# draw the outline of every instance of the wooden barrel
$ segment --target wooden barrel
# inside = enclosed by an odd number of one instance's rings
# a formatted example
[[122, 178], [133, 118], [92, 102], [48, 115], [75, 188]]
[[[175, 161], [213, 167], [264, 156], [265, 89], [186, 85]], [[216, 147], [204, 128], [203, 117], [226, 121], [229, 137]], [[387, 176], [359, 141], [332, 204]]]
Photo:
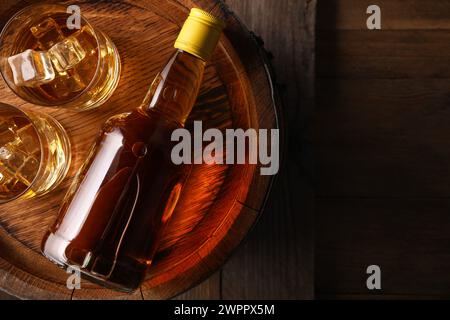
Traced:
[[[221, 2], [213, 0], [149, 0], [95, 1], [77, 1], [82, 11], [92, 24], [110, 36], [118, 48], [122, 61], [122, 75], [118, 88], [110, 100], [99, 109], [82, 113], [59, 109], [37, 107], [24, 102], [13, 94], [4, 83], [0, 83], [0, 101], [6, 103], [49, 113], [59, 120], [67, 130], [73, 146], [72, 168], [64, 182], [51, 194], [35, 199], [13, 201], [0, 207], [0, 289], [19, 298], [43, 299], [166, 299], [185, 291], [205, 279], [221, 266], [255, 223], [264, 205], [273, 177], [261, 175], [258, 165], [196, 165], [191, 175], [145, 281], [137, 292], [130, 294], [112, 291], [83, 280], [80, 289], [69, 290], [66, 285], [68, 274], [51, 263], [40, 254], [40, 242], [47, 228], [56, 217], [60, 203], [77, 170], [85, 158], [88, 150], [104, 121], [112, 115], [130, 110], [138, 106], [144, 97], [152, 80], [173, 51], [173, 43], [191, 7], [199, 7], [223, 18], [227, 23], [227, 29], [206, 72], [201, 92], [186, 128], [192, 128], [192, 120], [203, 120], [203, 128], [243, 128], [268, 129], [279, 128], [274, 90], [263, 51], [253, 37]], [[3, 0], [0, 5], [0, 22], [1, 26], [19, 9], [36, 1]]]

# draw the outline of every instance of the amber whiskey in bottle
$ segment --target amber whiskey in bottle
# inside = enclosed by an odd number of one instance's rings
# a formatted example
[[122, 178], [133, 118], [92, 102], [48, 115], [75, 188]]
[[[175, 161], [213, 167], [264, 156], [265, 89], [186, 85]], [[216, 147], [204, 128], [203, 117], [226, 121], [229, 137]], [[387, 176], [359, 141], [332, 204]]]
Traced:
[[175, 165], [171, 159], [172, 142], [171, 135], [175, 129], [182, 128], [197, 98], [206, 62], [217, 44], [224, 25], [220, 20], [199, 9], [193, 9], [185, 23], [175, 44], [176, 51], [161, 72], [156, 76], [142, 105], [130, 113], [119, 114], [109, 119], [104, 126], [86, 161], [63, 201], [57, 220], [44, 237], [42, 244], [42, 254], [61, 266], [77, 267], [92, 280], [109, 287], [124, 291], [133, 291], [143, 281], [147, 267], [151, 264], [165, 226], [171, 217], [190, 169], [183, 165]]

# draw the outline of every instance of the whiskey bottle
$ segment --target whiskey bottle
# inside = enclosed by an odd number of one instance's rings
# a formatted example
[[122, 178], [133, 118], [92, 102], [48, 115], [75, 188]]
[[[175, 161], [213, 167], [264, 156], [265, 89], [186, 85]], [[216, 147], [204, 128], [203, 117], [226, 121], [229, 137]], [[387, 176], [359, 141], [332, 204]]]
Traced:
[[206, 62], [212, 54], [219, 40], [224, 24], [209, 13], [193, 8], [175, 43], [176, 50], [160, 73], [156, 76], [142, 105], [132, 112], [116, 115], [108, 120], [63, 201], [57, 220], [44, 237], [42, 244], [42, 252], [47, 258], [64, 267], [77, 267], [93, 281], [118, 290], [131, 291], [139, 287], [158, 247], [158, 242], [174, 210], [190, 170], [185, 165], [175, 165], [171, 160], [171, 151], [174, 144], [171, 140], [171, 133], [178, 128], [182, 128], [196, 100], [202, 80]]

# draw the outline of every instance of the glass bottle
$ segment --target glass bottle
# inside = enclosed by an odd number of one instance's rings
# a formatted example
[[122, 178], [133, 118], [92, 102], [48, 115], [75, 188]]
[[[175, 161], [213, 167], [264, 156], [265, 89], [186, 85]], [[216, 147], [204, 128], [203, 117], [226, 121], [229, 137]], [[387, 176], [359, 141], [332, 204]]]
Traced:
[[108, 120], [63, 201], [57, 220], [44, 237], [41, 250], [45, 256], [59, 265], [77, 267], [93, 281], [123, 291], [133, 291], [143, 281], [147, 267], [151, 264], [164, 228], [172, 214], [190, 170], [188, 166], [174, 164], [171, 160], [171, 150], [175, 143], [171, 141], [171, 134], [175, 129], [182, 128], [197, 98], [206, 63], [216, 46], [224, 26], [222, 22], [208, 13], [193, 8], [175, 43], [175, 52], [161, 72], [156, 76], [144, 101], [140, 107], [131, 112], [117, 115]]

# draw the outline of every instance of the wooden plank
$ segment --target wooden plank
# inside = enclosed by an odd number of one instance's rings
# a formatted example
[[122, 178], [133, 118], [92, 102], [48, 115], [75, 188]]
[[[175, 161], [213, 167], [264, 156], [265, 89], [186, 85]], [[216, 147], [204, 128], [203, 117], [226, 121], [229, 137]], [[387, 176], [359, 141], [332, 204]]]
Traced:
[[366, 79], [432, 78], [450, 78], [450, 56], [450, 30], [434, 31], [383, 31], [379, 32], [343, 30], [336, 33], [325, 31], [320, 32], [317, 48], [317, 75], [321, 78]]
[[318, 76], [325, 78], [358, 79], [406, 79], [410, 78], [425, 79], [450, 79], [450, 70], [447, 65], [450, 65], [450, 56], [441, 58], [433, 57], [373, 57], [351, 56], [339, 57], [338, 62], [323, 57], [323, 62], [318, 69]]
[[[363, 295], [370, 298], [380, 294], [422, 297], [433, 296], [442, 298], [450, 296], [450, 279], [447, 274], [450, 267], [450, 252], [447, 247], [450, 242], [450, 216], [447, 211], [450, 206], [450, 199], [325, 199], [321, 198], [316, 204], [316, 233], [317, 252], [321, 252], [316, 257], [316, 289], [319, 297], [329, 297], [347, 295]], [[373, 264], [381, 267], [381, 291], [375, 292], [369, 291], [366, 286], [366, 267]]]
[[62, 269], [56, 268], [55, 272], [48, 272], [49, 268], [55, 267], [52, 263], [41, 255], [26, 247], [20, 242], [10, 235], [2, 228], [0, 228], [0, 251], [3, 255], [0, 258], [0, 290], [22, 299], [38, 299], [61, 300], [70, 299], [72, 291], [66, 287], [67, 275]]
[[264, 213], [245, 243], [234, 255], [224, 267], [222, 275], [222, 295], [224, 299], [313, 299], [314, 276], [313, 261], [313, 247], [311, 243], [313, 238], [312, 203], [311, 186], [303, 179], [299, 179], [293, 190], [294, 184], [293, 179], [301, 177], [301, 172], [295, 172], [295, 166], [285, 169], [274, 187], [266, 209]]
[[450, 197], [450, 169], [449, 165], [450, 159], [450, 128], [448, 124], [450, 120], [450, 111], [448, 107], [448, 81], [432, 79], [426, 80], [318, 80], [318, 94], [317, 121], [315, 125], [315, 151], [317, 183], [317, 192], [318, 196], [337, 197], [348, 197], [352, 196], [365, 197]]
[[318, 66], [324, 62], [320, 57], [326, 55], [329, 57], [335, 56], [337, 61], [341, 56], [364, 57], [396, 57], [413, 58], [422, 57], [426, 58], [437, 57], [448, 57], [450, 50], [450, 30], [382, 30], [378, 32], [355, 30], [319, 30], [317, 33], [317, 42]]
[[113, 290], [107, 288], [94, 283], [89, 280], [82, 278], [81, 280], [80, 289], [74, 289], [70, 300], [144, 300], [142, 292], [140, 288], [131, 293], [120, 292]]
[[314, 33], [316, 0], [286, 0], [282, 1], [262, 0], [257, 1], [247, 0], [227, 0], [226, 2], [240, 17], [246, 25], [264, 40], [266, 49], [273, 53], [274, 58], [272, 62], [277, 74], [277, 81], [284, 86], [283, 99], [284, 119], [291, 131], [286, 139], [286, 162], [274, 187], [266, 209], [257, 225], [245, 244], [236, 253], [225, 266], [222, 273], [222, 295], [224, 299], [256, 299], [273, 298], [277, 299], [312, 298], [314, 294], [312, 191], [310, 182], [311, 166], [310, 150], [308, 138], [308, 124], [312, 114], [314, 87]]
[[347, 294], [343, 293], [329, 294], [319, 294], [315, 297], [319, 300], [384, 300], [382, 301], [389, 300], [448, 300], [450, 297], [450, 295], [446, 294], [433, 295], [425, 294], [406, 294], [408, 295], [400, 294], [385, 294], [381, 293], [363, 294]]
[[201, 300], [212, 299], [217, 300], [221, 299], [221, 272], [220, 270], [215, 273], [209, 278], [190, 290], [174, 298], [176, 300]]
[[0, 300], [17, 300], [17, 298], [13, 296], [12, 296], [5, 292], [1, 290], [0, 291]]
[[381, 9], [381, 26], [383, 30], [422, 29], [432, 30], [445, 29], [450, 29], [450, 21], [449, 17], [450, 7], [450, 0], [431, 0], [427, 1], [417, 0], [378, 0], [375, 2], [371, 0], [330, 0], [328, 1], [319, 1], [318, 12], [318, 19], [317, 28], [320, 30], [326, 29], [355, 30], [367, 30], [366, 21], [369, 16], [366, 12], [369, 5], [377, 4]]

